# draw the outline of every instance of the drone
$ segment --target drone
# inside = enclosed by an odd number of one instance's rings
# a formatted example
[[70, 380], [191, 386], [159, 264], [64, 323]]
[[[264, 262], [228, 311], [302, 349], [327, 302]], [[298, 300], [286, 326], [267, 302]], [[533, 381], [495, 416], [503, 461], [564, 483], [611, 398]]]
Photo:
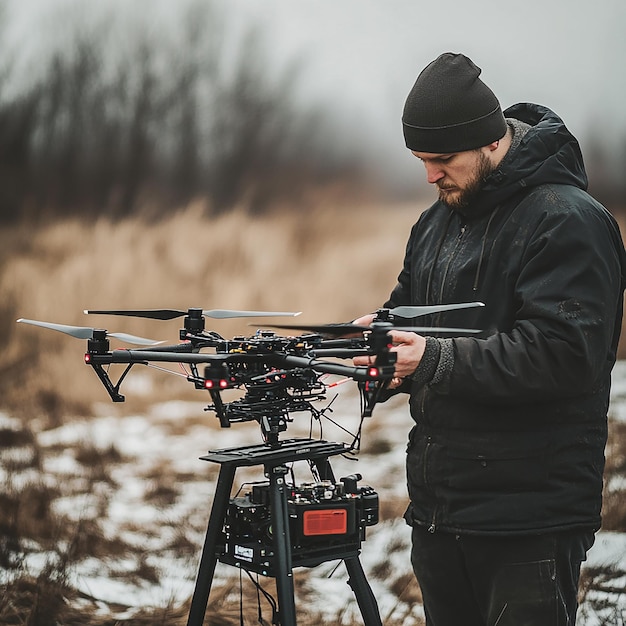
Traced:
[[[106, 329], [67, 325], [21, 318], [19, 322], [57, 331], [88, 342], [84, 360], [95, 372], [113, 402], [125, 402], [119, 388], [135, 365], [153, 366], [157, 363], [177, 363], [186, 368], [185, 378], [197, 389], [208, 391], [212, 402], [205, 409], [215, 413], [222, 429], [238, 422], [258, 421], [265, 443], [278, 446], [279, 433], [285, 431], [293, 413], [305, 411], [320, 415], [313, 403], [326, 398], [327, 385], [324, 381], [327, 375], [337, 375], [356, 382], [362, 398], [362, 418], [370, 416], [383, 391], [394, 376], [396, 354], [391, 350], [392, 342], [388, 331], [397, 330], [433, 334], [465, 335], [481, 332], [477, 329], [396, 325], [396, 318], [410, 319], [453, 310], [484, 306], [481, 302], [426, 306], [401, 306], [389, 309], [378, 309], [370, 326], [352, 323], [322, 324], [272, 324], [248, 336], [238, 335], [226, 340], [218, 332], [206, 328], [206, 318], [218, 319], [260, 317], [297, 317], [299, 312], [268, 311], [206, 310], [202, 309], [84, 310], [85, 314], [137, 317], [164, 321], [184, 317], [177, 343], [164, 346], [162, 342], [125, 333], [110, 332]], [[347, 361], [359, 355], [372, 356], [371, 365], [358, 367]], [[126, 366], [117, 380], [112, 381], [109, 367], [112, 363]], [[243, 390], [243, 396], [227, 402], [223, 395], [228, 390]], [[110, 349], [111, 339], [141, 347]], [[294, 332], [280, 336], [274, 329]]]

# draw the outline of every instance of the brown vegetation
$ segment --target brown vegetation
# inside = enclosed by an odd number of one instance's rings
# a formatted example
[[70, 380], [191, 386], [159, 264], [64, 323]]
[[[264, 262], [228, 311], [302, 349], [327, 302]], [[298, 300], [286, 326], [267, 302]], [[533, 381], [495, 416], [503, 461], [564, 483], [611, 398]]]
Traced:
[[[285, 212], [271, 217], [253, 217], [237, 211], [213, 218], [203, 217], [203, 207], [198, 205], [154, 223], [131, 219], [120, 222], [63, 220], [38, 229], [26, 224], [4, 229], [0, 235], [0, 291], [3, 305], [0, 314], [0, 340], [4, 348], [0, 357], [0, 389], [5, 407], [55, 423], [66, 413], [85, 414], [94, 400], [109, 400], [91, 370], [82, 363], [83, 343], [61, 334], [14, 323], [20, 317], [127, 332], [159, 340], [176, 341], [180, 319], [170, 322], [83, 315], [83, 309], [112, 308], [179, 308], [185, 310], [190, 307], [303, 311], [299, 321], [312, 323], [350, 320], [378, 306], [387, 296], [401, 264], [407, 233], [418, 212], [414, 206], [348, 208], [331, 204], [306, 214]], [[218, 320], [212, 327], [226, 337], [235, 333], [252, 334], [251, 324], [263, 325], [275, 319]], [[147, 400], [167, 399], [187, 390], [185, 384], [165, 376], [162, 384], [157, 373], [158, 385]], [[132, 392], [128, 394], [129, 407], [137, 399]]]
[[623, 485], [626, 480], [626, 422], [610, 422], [609, 435], [606, 454], [607, 459], [605, 473], [605, 487], [603, 497], [603, 529], [622, 532], [626, 531], [626, 495]]

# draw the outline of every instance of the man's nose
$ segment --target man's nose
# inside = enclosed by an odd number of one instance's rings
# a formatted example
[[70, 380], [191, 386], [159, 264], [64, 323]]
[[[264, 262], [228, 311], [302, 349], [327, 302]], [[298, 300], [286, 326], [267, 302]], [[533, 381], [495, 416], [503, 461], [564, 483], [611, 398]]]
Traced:
[[428, 183], [434, 184], [439, 180], [445, 176], [445, 175], [441, 168], [436, 164], [428, 163], [424, 163], [426, 169], [427, 179]]

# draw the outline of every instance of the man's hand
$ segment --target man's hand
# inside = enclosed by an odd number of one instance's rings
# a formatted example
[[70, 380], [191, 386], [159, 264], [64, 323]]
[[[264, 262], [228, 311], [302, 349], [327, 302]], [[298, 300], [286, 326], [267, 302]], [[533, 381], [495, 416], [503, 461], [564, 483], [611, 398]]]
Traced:
[[[388, 334], [392, 338], [393, 346], [390, 350], [397, 353], [397, 359], [395, 365], [395, 377], [387, 387], [393, 389], [399, 386], [404, 378], [414, 373], [420, 362], [424, 353], [426, 342], [424, 337], [415, 333], [395, 330], [391, 330]], [[353, 362], [355, 366], [365, 366], [375, 364], [376, 356], [359, 356], [354, 358]]]
[[[377, 314], [368, 314], [350, 322], [350, 324], [354, 325], [365, 326], [370, 326]], [[361, 338], [363, 335], [363, 331], [359, 331], [357, 332], [351, 332], [344, 334], [340, 335], [340, 337], [345, 338]]]
[[363, 326], [367, 326], [371, 325], [374, 320], [376, 316], [376, 314], [368, 314], [364, 316], [363, 316], [352, 321], [352, 324]]
[[393, 340], [393, 346], [390, 351], [397, 353], [397, 360], [395, 366], [395, 375], [400, 378], [404, 378], [414, 373], [420, 362], [424, 353], [426, 344], [426, 339], [422, 336], [412, 332], [392, 330], [388, 333]]

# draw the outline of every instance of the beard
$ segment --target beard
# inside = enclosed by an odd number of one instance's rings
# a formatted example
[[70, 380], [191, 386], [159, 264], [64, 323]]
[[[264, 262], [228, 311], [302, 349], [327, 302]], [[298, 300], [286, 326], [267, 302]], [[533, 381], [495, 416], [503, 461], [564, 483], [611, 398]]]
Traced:
[[497, 166], [493, 164], [486, 155], [479, 151], [476, 164], [467, 181], [463, 187], [458, 187], [453, 185], [447, 186], [444, 184], [438, 187], [439, 200], [452, 209], [462, 209], [467, 207], [474, 200], [481, 190], [487, 177], [495, 170]]

